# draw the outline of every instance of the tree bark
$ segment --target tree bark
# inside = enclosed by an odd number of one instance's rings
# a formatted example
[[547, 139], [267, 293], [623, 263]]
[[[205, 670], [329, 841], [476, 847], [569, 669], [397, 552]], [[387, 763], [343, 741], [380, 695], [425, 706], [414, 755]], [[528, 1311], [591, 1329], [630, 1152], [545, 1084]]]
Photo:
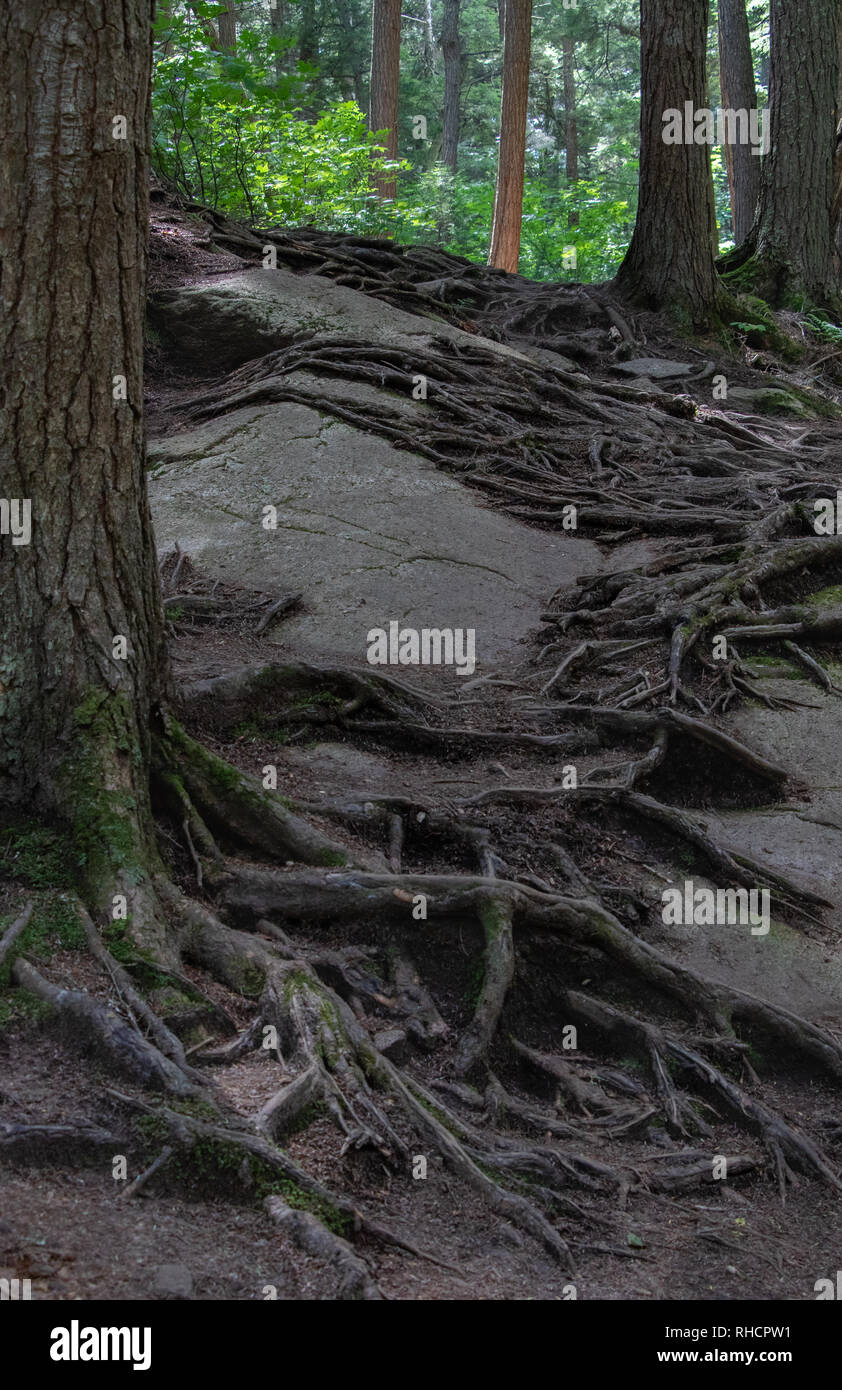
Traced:
[[696, 329], [704, 329], [716, 314], [722, 294], [715, 267], [711, 231], [715, 216], [708, 144], [666, 144], [664, 112], [675, 110], [684, 113], [685, 102], [692, 102], [694, 111], [708, 106], [706, 67], [708, 0], [641, 0], [641, 142], [638, 210], [633, 238], [615, 282], [620, 293], [652, 310], [670, 309]]
[[[568, 185], [577, 182], [579, 177], [578, 161], [579, 157], [576, 111], [575, 62], [575, 39], [566, 35], [562, 41], [563, 66], [562, 64], [565, 111], [565, 157], [566, 179]], [[569, 213], [568, 226], [578, 226], [579, 218], [578, 212], [574, 210]]]
[[[721, 97], [723, 108], [749, 111], [757, 108], [757, 96], [745, 0], [719, 0], [718, 21]], [[750, 144], [725, 141], [724, 152], [729, 183], [734, 239], [736, 245], [741, 244], [749, 234], [754, 224], [759, 196], [761, 163]]]
[[441, 40], [444, 68], [444, 90], [442, 160], [448, 169], [455, 173], [458, 167], [458, 150], [460, 127], [460, 106], [463, 64], [459, 27], [460, 0], [444, 0]]
[[236, 6], [236, 0], [224, 0], [227, 9], [219, 15], [219, 37], [220, 47], [223, 51], [233, 55], [236, 51], [237, 29]]
[[489, 264], [516, 274], [519, 259], [524, 181], [525, 144], [530, 71], [532, 0], [506, 0], [503, 74], [498, 168], [489, 259]]
[[16, 546], [0, 535], [0, 610], [4, 618], [0, 663], [0, 802], [10, 814], [42, 815], [66, 828], [86, 877], [128, 883], [155, 861], [149, 795], [150, 735], [161, 701], [164, 657], [160, 586], [146, 490], [142, 372], [153, 0], [65, 0], [61, 7], [23, 0], [0, 13], [0, 256], [2, 260], [0, 495], [31, 502], [31, 540]]
[[754, 285], [774, 304], [833, 301], [839, 289], [833, 258], [836, 130], [840, 59], [837, 41], [838, 0], [812, 0], [808, 7], [791, 0], [772, 0], [771, 15], [770, 150], [762, 162], [760, 203], [754, 237], [757, 246], [750, 272]]
[[301, 28], [299, 38], [299, 61], [309, 63], [316, 63], [318, 59], [318, 39], [315, 12], [315, 0], [302, 0], [302, 13]]
[[[372, 131], [385, 131], [385, 157], [390, 160], [397, 160], [401, 22], [401, 0], [374, 0], [372, 23], [372, 37], [369, 126]], [[393, 173], [375, 177], [374, 184], [381, 199], [394, 199], [396, 192], [396, 180]]]
[[[279, 39], [285, 37], [286, 17], [284, 0], [276, 0], [275, 4], [271, 6], [269, 13], [270, 24], [272, 36]], [[285, 75], [286, 51], [276, 51], [273, 59], [276, 77], [279, 80]]]
[[366, 110], [365, 79], [364, 73], [365, 57], [364, 50], [360, 47], [359, 30], [360, 26], [355, 25], [353, 9], [347, 0], [335, 0], [336, 9], [341, 27], [344, 49], [341, 61], [343, 66], [349, 68], [350, 94], [362, 110]]

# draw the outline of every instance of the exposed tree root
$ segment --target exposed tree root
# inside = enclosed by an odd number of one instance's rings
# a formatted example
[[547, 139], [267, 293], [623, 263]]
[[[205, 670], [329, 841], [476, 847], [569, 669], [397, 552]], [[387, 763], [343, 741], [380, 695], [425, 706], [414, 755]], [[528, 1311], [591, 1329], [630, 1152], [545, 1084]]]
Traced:
[[[480, 676], [451, 701], [389, 674], [296, 662], [262, 664], [181, 685], [175, 701], [187, 724], [224, 734], [245, 720], [268, 732], [317, 735], [446, 754], [456, 789], [445, 796], [358, 792], [294, 801], [214, 754], [165, 713], [153, 732], [152, 802], [176, 849], [172, 864], [132, 863], [84, 894], [80, 916], [90, 953], [107, 976], [117, 1008], [51, 982], [28, 957], [26, 911], [0, 937], [0, 963], [113, 1072], [166, 1097], [162, 1105], [112, 1092], [121, 1106], [147, 1122], [145, 1162], [127, 1195], [195, 1179], [264, 1203], [270, 1219], [330, 1268], [337, 1297], [375, 1301], [383, 1295], [353, 1236], [443, 1265], [286, 1155], [280, 1145], [326, 1115], [347, 1174], [370, 1162], [401, 1183], [417, 1157], [438, 1158], [498, 1216], [514, 1223], [568, 1271], [588, 1224], [609, 1225], [570, 1196], [579, 1191], [622, 1207], [633, 1193], [675, 1193], [717, 1181], [717, 1128], [724, 1115], [752, 1137], [758, 1151], [725, 1155], [729, 1177], [766, 1170], [783, 1190], [797, 1170], [839, 1189], [839, 1176], [819, 1146], [766, 1103], [741, 1030], [771, 1038], [782, 1053], [842, 1084], [842, 1045], [813, 1023], [673, 960], [635, 932], [655, 906], [647, 881], [620, 881], [610, 854], [593, 847], [610, 819], [617, 858], [651, 868], [665, 840], [724, 885], [769, 886], [781, 911], [815, 921], [828, 904], [822, 896], [726, 848], [672, 792], [705, 777], [703, 807], [740, 780], [771, 802], [799, 775], [728, 732], [722, 716], [745, 697], [784, 709], [798, 702], [765, 688], [746, 652], [788, 656], [827, 699], [838, 694], [824, 656], [842, 641], [842, 606], [815, 598], [842, 573], [842, 537], [815, 535], [812, 503], [827, 493], [834, 446], [819, 429], [728, 413], [642, 381], [618, 383], [612, 367], [630, 355], [639, 331], [605, 295], [499, 277], [439, 252], [315, 233], [245, 232], [214, 216], [214, 237], [257, 255], [268, 236], [283, 263], [352, 285], [398, 306], [508, 340], [510, 352], [432, 331], [423, 345], [357, 343], [318, 333], [251, 362], [189, 405], [195, 420], [258, 401], [299, 401], [425, 455], [521, 519], [589, 535], [605, 548], [646, 536], [647, 554], [553, 596], [534, 658], [509, 681]], [[295, 594], [243, 595], [202, 581], [179, 551], [163, 564], [166, 610], [174, 629], [240, 621], [257, 637], [292, 607]], [[205, 1000], [208, 1035], [199, 1044], [159, 1018], [143, 991], [143, 970], [117, 962], [97, 927], [115, 892], [126, 896], [132, 937], [167, 978]], [[112, 1154], [118, 1139], [99, 1126], [0, 1124], [0, 1155], [22, 1162]], [[225, 1109], [217, 1082], [225, 1067], [261, 1048], [277, 1076], [273, 1095], [246, 1117]], [[479, 989], [471, 1007], [441, 989], [426, 937], [431, 928], [452, 933]], [[623, 983], [624, 1010], [547, 973], [543, 961], [560, 941], [565, 961], [604, 967]], [[184, 972], [201, 970], [254, 1010], [243, 1027]], [[496, 762], [459, 785], [459, 761], [490, 749], [519, 763], [514, 777]], [[642, 1145], [663, 1120], [676, 1147], [629, 1164], [623, 1143]], [[579, 330], [619, 345], [600, 369]], [[577, 754], [591, 764], [572, 785], [559, 776], [559, 760]], [[554, 1006], [524, 1025], [523, 987]], [[414, 376], [427, 376], [427, 407], [407, 415]], [[588, 1044], [566, 1052], [556, 1034], [571, 1022]], [[351, 401], [336, 377], [372, 388]], [[639, 1076], [622, 1064], [629, 1051], [645, 1063]], [[714, 363], [680, 381], [707, 381]], [[652, 1021], [662, 1001], [674, 1022]], [[191, 882], [190, 899], [167, 873]]]

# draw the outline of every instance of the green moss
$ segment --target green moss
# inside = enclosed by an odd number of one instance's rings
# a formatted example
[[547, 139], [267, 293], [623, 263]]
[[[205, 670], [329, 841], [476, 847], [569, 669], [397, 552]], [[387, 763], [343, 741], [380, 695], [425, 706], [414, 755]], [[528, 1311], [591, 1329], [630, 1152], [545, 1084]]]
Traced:
[[37, 1023], [49, 1015], [51, 1006], [24, 988], [6, 989], [0, 998], [0, 1031], [16, 1022], [27, 1021]]
[[348, 855], [341, 852], [329, 850], [323, 850], [314, 856], [314, 863], [327, 867], [343, 867], [350, 865], [350, 860]]
[[261, 1201], [271, 1195], [278, 1195], [292, 1208], [309, 1212], [318, 1218], [329, 1230], [346, 1239], [352, 1232], [352, 1217], [341, 1212], [332, 1204], [313, 1193], [308, 1192], [290, 1180], [273, 1175], [269, 1181], [260, 1180], [258, 1184], [258, 1196]]
[[25, 822], [0, 829], [0, 874], [24, 883], [34, 889], [67, 888], [72, 887], [74, 870], [72, 849], [65, 836], [53, 829], [34, 822]]
[[230, 963], [230, 971], [233, 976], [232, 985], [247, 998], [259, 998], [265, 986], [265, 971], [254, 962], [235, 957]]
[[220, 1122], [219, 1113], [212, 1103], [201, 1098], [186, 1097], [188, 1098], [169, 1098], [167, 1102], [169, 1109], [192, 1117], [199, 1120], [207, 1120], [216, 1123]]
[[[121, 964], [132, 964], [139, 958], [140, 950], [134, 942], [130, 934], [131, 924], [131, 914], [121, 920], [109, 920], [103, 929], [101, 934], [105, 943], [113, 957]], [[166, 977], [160, 976], [161, 981]]]
[[[77, 913], [71, 901], [63, 895], [52, 893], [37, 898], [34, 902], [33, 913], [27, 926], [16, 940], [11, 950], [0, 967], [0, 990], [10, 987], [12, 964], [22, 953], [41, 961], [49, 960], [57, 949], [84, 950], [86, 945], [85, 935]], [[0, 935], [11, 924], [16, 914], [11, 914], [4, 920], [0, 920]]]
[[835, 585], [815, 592], [809, 595], [809, 601], [821, 606], [842, 607], [842, 585]]
[[[82, 700], [73, 712], [73, 751], [59, 770], [59, 779], [66, 791], [65, 802], [71, 808], [69, 832], [76, 868], [88, 882], [107, 883], [116, 869], [134, 871], [138, 878], [145, 876], [148, 854], [139, 832], [140, 810], [130, 788], [133, 780], [142, 770], [143, 757], [137, 740], [133, 706], [124, 694], [95, 690]], [[116, 760], [124, 766], [126, 789], [111, 788]]]
[[170, 1137], [170, 1127], [161, 1116], [144, 1114], [133, 1118], [131, 1122], [131, 1129], [136, 1133], [144, 1147], [160, 1147], [167, 1143]]

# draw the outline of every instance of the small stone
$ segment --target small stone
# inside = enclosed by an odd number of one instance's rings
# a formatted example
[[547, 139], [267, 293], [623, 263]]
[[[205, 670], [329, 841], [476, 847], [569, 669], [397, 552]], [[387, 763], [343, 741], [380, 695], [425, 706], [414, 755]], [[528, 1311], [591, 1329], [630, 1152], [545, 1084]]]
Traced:
[[408, 1059], [408, 1042], [406, 1032], [402, 1029], [394, 1028], [379, 1033], [373, 1038], [376, 1050], [398, 1064]]
[[616, 371], [635, 376], [644, 376], [654, 380], [676, 378], [690, 374], [693, 370], [692, 364], [671, 361], [663, 359], [649, 357], [635, 359], [624, 362], [616, 362], [612, 365]]
[[523, 1237], [517, 1229], [508, 1223], [501, 1223], [496, 1232], [496, 1242], [507, 1247], [515, 1249], [519, 1249], [523, 1247], [524, 1243]]
[[192, 1296], [193, 1288], [193, 1280], [190, 1271], [182, 1264], [175, 1263], [161, 1266], [156, 1273], [154, 1285], [155, 1292], [160, 1298], [188, 1299]]

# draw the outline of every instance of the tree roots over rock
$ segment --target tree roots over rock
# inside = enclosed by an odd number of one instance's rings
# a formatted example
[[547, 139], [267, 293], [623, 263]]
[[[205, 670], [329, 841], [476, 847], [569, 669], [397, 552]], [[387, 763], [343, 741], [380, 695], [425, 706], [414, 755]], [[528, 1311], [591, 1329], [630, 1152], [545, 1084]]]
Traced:
[[[343, 1189], [361, 1161], [410, 1184], [415, 1161], [441, 1161], [492, 1210], [541, 1244], [566, 1272], [598, 1223], [575, 1196], [602, 1192], [620, 1209], [639, 1191], [674, 1193], [716, 1180], [725, 1123], [745, 1137], [727, 1158], [729, 1178], [773, 1179], [782, 1193], [797, 1171], [839, 1189], [838, 1171], [817, 1142], [767, 1103], [755, 1043], [842, 1086], [842, 1045], [811, 1021], [680, 964], [646, 938], [661, 905], [652, 892], [653, 864], [688, 863], [726, 888], [768, 887], [780, 915], [814, 923], [827, 905], [820, 895], [727, 849], [681, 802], [694, 778], [710, 804], [740, 778], [753, 798], [774, 801], [799, 775], [726, 731], [722, 715], [745, 697], [792, 705], [760, 688], [753, 652], [795, 661], [825, 699], [837, 693], [827, 657], [842, 636], [842, 604], [827, 596], [842, 571], [842, 538], [812, 532], [810, 503], [825, 492], [830, 445], [815, 431], [743, 419], [654, 390], [645, 392], [526, 356], [577, 311], [631, 347], [635, 327], [581, 288], [530, 287], [433, 252], [269, 232], [287, 261], [411, 308], [508, 336], [521, 357], [440, 341], [416, 351], [314, 337], [253, 362], [230, 377], [221, 401], [193, 403], [194, 416], [263, 399], [302, 400], [427, 454], [530, 522], [564, 527], [566, 507], [607, 546], [640, 534], [654, 539], [650, 557], [585, 580], [550, 601], [542, 640], [515, 679], [469, 681], [455, 700], [431, 695], [396, 677], [303, 663], [265, 664], [184, 685], [173, 696], [183, 726], [167, 715], [154, 731], [153, 806], [178, 852], [132, 866], [130, 935], [138, 956], [119, 963], [108, 948], [101, 905], [128, 882], [126, 871], [87, 894], [79, 918], [109, 1001], [57, 985], [30, 959], [25, 922], [0, 940], [2, 967], [68, 1025], [67, 1036], [135, 1090], [110, 1092], [112, 1104], [143, 1138], [144, 1165], [130, 1192], [199, 1178], [265, 1204], [270, 1219], [331, 1269], [338, 1298], [378, 1299], [372, 1252], [381, 1244], [437, 1261]], [[309, 731], [375, 750], [385, 745], [447, 754], [450, 790], [284, 798], [185, 731], [223, 737], [245, 716], [271, 735]], [[2, 1125], [0, 1156], [19, 1162], [52, 1153], [108, 1152], [115, 1135], [93, 1126]], [[204, 1038], [180, 1037], [144, 995], [138, 964], [193, 987], [205, 1008]], [[334, 376], [404, 391], [419, 372], [428, 376], [428, 408], [409, 438], [405, 413], [385, 405], [348, 406], [329, 392]], [[277, 1085], [247, 1116], [230, 1110], [218, 1078], [258, 1050], [277, 1071]], [[344, 1178], [325, 1182], [283, 1149], [319, 1115], [335, 1130]], [[252, 1016], [243, 1027], [195, 983], [196, 971], [243, 999]], [[489, 752], [519, 759], [516, 777], [498, 762], [488, 786], [458, 768]], [[447, 978], [448, 965], [448, 942], [459, 943], [464, 981]], [[642, 1148], [660, 1125], [669, 1137], [669, 1153]], [[169, 560], [172, 596], [185, 580]], [[574, 780], [560, 758], [582, 757]], [[620, 860], [646, 871], [621, 875]]]

